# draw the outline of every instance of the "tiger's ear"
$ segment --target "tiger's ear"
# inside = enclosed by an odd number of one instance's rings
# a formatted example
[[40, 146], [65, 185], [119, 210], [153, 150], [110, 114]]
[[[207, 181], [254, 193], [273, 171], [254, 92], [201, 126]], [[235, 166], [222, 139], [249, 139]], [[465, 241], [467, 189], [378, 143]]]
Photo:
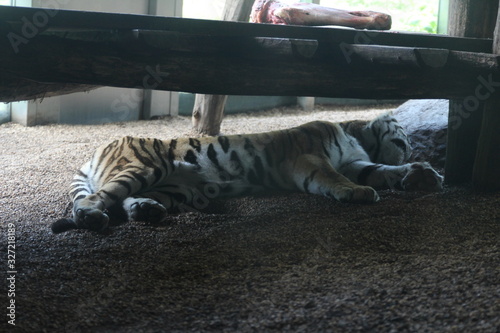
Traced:
[[380, 122], [384, 122], [387, 120], [394, 120], [393, 111], [388, 111], [390, 112], [383, 113], [368, 122], [366, 127], [370, 127], [374, 124], [376, 124]]
[[393, 118], [394, 112], [393, 114], [393, 110], [380, 114], [377, 118], [376, 116], [375, 121], [376, 119], [380, 119]]

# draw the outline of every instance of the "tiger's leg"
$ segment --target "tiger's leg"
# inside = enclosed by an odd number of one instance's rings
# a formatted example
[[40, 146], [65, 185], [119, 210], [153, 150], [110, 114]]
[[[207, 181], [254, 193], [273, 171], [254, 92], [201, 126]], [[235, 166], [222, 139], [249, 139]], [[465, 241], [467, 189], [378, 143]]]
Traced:
[[377, 188], [392, 188], [401, 189], [409, 191], [419, 190], [426, 191], [439, 191], [443, 189], [442, 183], [444, 179], [427, 163], [410, 163], [396, 166], [390, 165], [377, 164], [367, 161], [359, 160], [344, 164], [339, 167], [340, 172], [353, 181], [359, 184], [371, 186]]
[[154, 223], [160, 222], [170, 212], [196, 211], [204, 208], [207, 204], [206, 197], [202, 195], [200, 191], [185, 185], [173, 184], [165, 184], [156, 187], [147, 192], [141, 193], [135, 196], [127, 198], [123, 201], [123, 206], [128, 216], [129, 220], [142, 221]]
[[109, 180], [98, 189], [95, 193], [83, 196], [81, 195], [74, 197], [73, 218], [77, 228], [82, 229], [88, 229], [96, 231], [101, 231], [107, 228], [109, 222], [109, 218], [105, 211], [112, 206], [123, 201], [127, 198], [134, 195], [143, 188], [152, 186], [154, 182], [159, 180], [153, 169], [142, 166], [141, 172], [137, 172], [138, 168], [129, 168], [122, 171]]
[[308, 193], [320, 194], [328, 197], [332, 197], [343, 202], [365, 202], [369, 203], [378, 201], [379, 197], [375, 190], [371, 187], [358, 185], [352, 182], [347, 178], [335, 170], [326, 157], [322, 157], [310, 154], [303, 154], [297, 159], [293, 167], [292, 176], [294, 181], [298, 188]]

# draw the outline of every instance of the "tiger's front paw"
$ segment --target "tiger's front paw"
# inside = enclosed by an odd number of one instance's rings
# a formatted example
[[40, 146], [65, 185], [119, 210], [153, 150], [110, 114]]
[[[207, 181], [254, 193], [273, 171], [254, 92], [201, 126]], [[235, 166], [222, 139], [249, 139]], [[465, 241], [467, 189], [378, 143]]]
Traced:
[[97, 209], [84, 208], [80, 208], [76, 210], [74, 218], [78, 229], [87, 229], [98, 232], [101, 232], [108, 228], [109, 221], [109, 216], [102, 211]]
[[340, 188], [335, 191], [334, 197], [339, 201], [343, 202], [364, 203], [372, 203], [376, 202], [380, 200], [378, 193], [371, 187], [367, 186], [357, 186], [349, 187], [345, 186]]
[[402, 180], [402, 184], [403, 188], [407, 191], [441, 191], [443, 188], [443, 177], [436, 172], [428, 163], [413, 163], [410, 170]]

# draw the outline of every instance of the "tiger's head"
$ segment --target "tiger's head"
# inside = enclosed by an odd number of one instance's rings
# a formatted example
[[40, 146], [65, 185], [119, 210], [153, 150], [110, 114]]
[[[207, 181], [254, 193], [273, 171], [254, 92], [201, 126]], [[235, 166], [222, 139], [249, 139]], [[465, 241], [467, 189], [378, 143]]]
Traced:
[[366, 123], [361, 129], [356, 137], [364, 149], [368, 154], [372, 162], [389, 165], [400, 165], [408, 161], [411, 155], [411, 146], [410, 141], [400, 124], [396, 120], [391, 111], [378, 117]]
[[365, 136], [371, 139], [371, 149], [367, 151], [372, 162], [390, 165], [400, 165], [407, 161], [411, 155], [411, 144], [406, 134], [401, 126], [393, 116], [392, 112], [382, 115], [369, 122], [363, 131], [364, 135]]

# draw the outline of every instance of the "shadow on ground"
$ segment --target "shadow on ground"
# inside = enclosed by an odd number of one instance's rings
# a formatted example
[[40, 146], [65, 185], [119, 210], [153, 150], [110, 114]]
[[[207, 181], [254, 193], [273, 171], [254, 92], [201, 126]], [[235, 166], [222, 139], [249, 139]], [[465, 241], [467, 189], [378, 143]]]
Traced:
[[438, 194], [382, 192], [382, 202], [372, 205], [359, 205], [335, 203], [323, 198], [300, 194], [234, 199], [215, 205], [215, 213], [191, 213], [171, 217], [166, 225], [154, 226], [133, 222], [116, 227], [106, 236], [86, 231], [73, 231], [58, 235], [51, 234], [48, 225], [17, 225], [18, 268], [16, 301], [18, 317], [16, 324], [25, 331], [75, 332], [195, 331], [318, 331], [323, 330], [376, 331], [473, 331], [494, 332], [499, 327], [500, 235], [499, 195], [478, 195], [461, 188], [454, 188]]

